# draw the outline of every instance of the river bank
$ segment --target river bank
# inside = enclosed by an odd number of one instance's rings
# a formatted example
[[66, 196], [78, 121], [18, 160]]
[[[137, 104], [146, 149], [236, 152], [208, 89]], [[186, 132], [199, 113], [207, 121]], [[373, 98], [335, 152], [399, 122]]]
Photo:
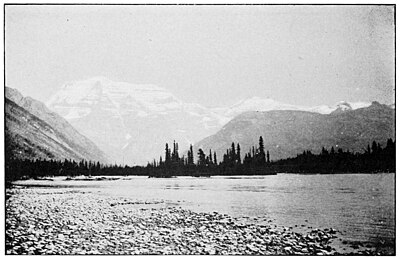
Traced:
[[[213, 213], [198, 213], [167, 204], [162, 200], [143, 201], [132, 199], [119, 199], [85, 191], [51, 188], [7, 188], [6, 213], [6, 254], [186, 254], [260, 255], [339, 255], [331, 245], [337, 234], [336, 229], [314, 229], [304, 233], [296, 233], [289, 228], [277, 229], [272, 226], [249, 224], [225, 214]], [[372, 249], [366, 249], [355, 252], [366, 255], [378, 253]]]

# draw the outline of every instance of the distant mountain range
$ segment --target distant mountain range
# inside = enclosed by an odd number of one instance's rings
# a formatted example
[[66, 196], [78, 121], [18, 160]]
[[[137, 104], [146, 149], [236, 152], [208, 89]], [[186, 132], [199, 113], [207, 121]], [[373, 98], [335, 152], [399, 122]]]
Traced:
[[29, 97], [23, 97], [17, 90], [6, 87], [5, 92], [5, 125], [6, 145], [7, 155], [20, 158], [33, 159], [39, 158], [44, 159], [54, 159], [58, 160], [71, 159], [78, 161], [83, 159], [95, 161], [108, 162], [106, 155], [92, 142], [73, 128], [65, 119], [48, 109], [44, 104]]
[[263, 136], [266, 149], [270, 151], [273, 160], [295, 156], [305, 150], [309, 150], [319, 153], [323, 147], [328, 148], [333, 146], [336, 150], [340, 148], [356, 152], [364, 150], [367, 144], [375, 140], [385, 145], [388, 138], [394, 138], [394, 117], [394, 110], [388, 106], [373, 102], [370, 106], [353, 110], [347, 105], [340, 107], [329, 114], [322, 114], [313, 112], [290, 110], [279, 110], [264, 112], [246, 112], [234, 118], [215, 134], [207, 137], [194, 145], [195, 150], [201, 148], [207, 152], [210, 148], [216, 151], [220, 158], [232, 142], [240, 143], [243, 156], [245, 152], [248, 152], [252, 145], [258, 145], [259, 136]]
[[317, 115], [336, 113], [368, 107], [372, 103], [353, 103], [341, 102], [332, 107], [327, 106], [307, 107], [295, 106], [257, 97], [244, 100], [227, 108], [207, 108], [197, 104], [183, 102], [165, 89], [154, 85], [141, 85], [115, 82], [103, 77], [95, 77], [87, 80], [67, 83], [47, 101], [48, 107], [68, 120], [71, 125], [90, 139], [111, 158], [113, 162], [124, 164], [142, 164], [164, 155], [165, 143], [172, 143], [174, 139], [180, 144], [181, 152], [188, 148], [189, 144], [194, 143], [216, 133], [227, 123], [244, 112], [253, 111], [268, 111], [279, 110], [306, 111]]

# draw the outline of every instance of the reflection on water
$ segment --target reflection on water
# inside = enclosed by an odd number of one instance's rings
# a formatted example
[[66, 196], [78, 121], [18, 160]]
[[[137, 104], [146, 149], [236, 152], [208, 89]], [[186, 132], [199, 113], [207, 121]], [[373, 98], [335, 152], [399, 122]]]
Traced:
[[272, 220], [274, 224], [286, 226], [309, 226], [321, 228], [334, 228], [339, 229], [347, 240], [370, 241], [385, 239], [393, 241], [395, 236], [394, 188], [395, 184], [394, 174], [298, 175], [279, 174], [274, 176], [240, 177], [220, 177], [202, 178], [182, 177], [166, 179], [139, 177], [128, 177], [113, 181], [82, 182], [78, 181], [63, 181], [64, 178], [58, 178], [53, 181], [20, 181], [24, 184], [32, 184], [72, 188], [83, 187], [100, 194], [144, 200], [164, 200], [171, 204], [176, 204], [179, 200], [179, 206], [197, 211], [216, 211], [238, 217], [246, 216], [252, 218], [257, 217], [258, 221]]

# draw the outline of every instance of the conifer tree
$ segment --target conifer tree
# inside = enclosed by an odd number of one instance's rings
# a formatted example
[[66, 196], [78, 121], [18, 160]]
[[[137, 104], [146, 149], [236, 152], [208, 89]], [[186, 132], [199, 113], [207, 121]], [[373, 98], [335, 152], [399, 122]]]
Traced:
[[170, 161], [171, 159], [171, 151], [168, 146], [168, 143], [166, 143], [165, 154], [165, 161], [167, 165]]
[[191, 145], [190, 144], [190, 148], [189, 152], [190, 150], [190, 155], [188, 155], [188, 161], [190, 165], [193, 165], [194, 163], [194, 159], [193, 146]]
[[199, 149], [198, 152], [198, 164], [201, 165], [205, 165], [206, 161], [205, 155], [202, 149]]
[[241, 151], [239, 143], [237, 145], [237, 153], [236, 156], [238, 165], [239, 164], [241, 164], [241, 155], [240, 151]]
[[173, 143], [173, 147], [172, 156], [171, 154], [172, 161], [175, 161], [176, 159], [176, 146], [175, 139]]
[[224, 164], [227, 163], [227, 154], [224, 154], [223, 157], [222, 163]]
[[97, 164], [96, 168], [97, 166], [96, 170], [97, 172], [100, 171], [101, 167], [99, 162], [98, 160]]
[[262, 136], [260, 136], [259, 141], [259, 159], [258, 159], [260, 164], [263, 165], [266, 163], [265, 153], [264, 149], [264, 145]]
[[378, 150], [378, 147], [376, 141], [373, 141], [372, 146], [372, 154], [376, 154]]
[[187, 155], [187, 163], [188, 165], [191, 164], [190, 160], [191, 154], [190, 150], [188, 150]]
[[235, 146], [234, 142], [232, 142], [231, 149], [231, 162], [235, 163], [236, 159], [236, 155]]

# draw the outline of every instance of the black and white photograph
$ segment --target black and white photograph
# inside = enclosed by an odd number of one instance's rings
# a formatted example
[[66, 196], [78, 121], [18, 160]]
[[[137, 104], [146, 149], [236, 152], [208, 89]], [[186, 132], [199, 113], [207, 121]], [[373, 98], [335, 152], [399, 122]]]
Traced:
[[396, 256], [396, 97], [396, 4], [169, 4], [81, 3], [3, 3], [4, 110], [3, 203], [4, 214], [3, 255], [117, 255], [310, 256]]

